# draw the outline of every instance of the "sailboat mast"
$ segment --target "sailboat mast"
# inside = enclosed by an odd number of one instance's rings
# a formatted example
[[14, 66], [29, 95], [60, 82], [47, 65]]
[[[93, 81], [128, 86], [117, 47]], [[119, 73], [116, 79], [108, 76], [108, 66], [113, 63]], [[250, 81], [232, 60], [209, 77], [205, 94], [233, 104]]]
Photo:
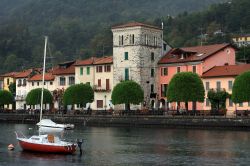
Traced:
[[46, 56], [46, 52], [47, 44], [48, 36], [45, 36], [45, 40], [44, 53], [43, 69], [42, 78], [42, 88], [41, 97], [41, 101], [40, 116], [40, 122], [42, 119], [42, 115], [43, 105], [43, 101], [44, 89], [45, 75], [45, 70]]

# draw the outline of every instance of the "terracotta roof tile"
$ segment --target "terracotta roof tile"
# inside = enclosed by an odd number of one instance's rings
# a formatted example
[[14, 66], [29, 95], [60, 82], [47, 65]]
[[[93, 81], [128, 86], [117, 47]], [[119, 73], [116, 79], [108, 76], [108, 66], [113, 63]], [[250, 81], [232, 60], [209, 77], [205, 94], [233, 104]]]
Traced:
[[53, 70], [52, 73], [54, 75], [74, 75], [75, 73], [75, 65], [77, 62], [78, 61], [74, 61], [73, 64], [71, 60], [70, 62], [61, 63], [53, 69], [51, 70]]
[[93, 65], [108, 64], [112, 64], [113, 62], [113, 57], [111, 56], [106, 56], [102, 57], [98, 57], [100, 58], [94, 57], [92, 57], [88, 59], [78, 61], [75, 65], [76, 66], [80, 66]]
[[205, 78], [214, 77], [218, 77], [235, 76], [240, 75], [242, 73], [248, 71], [250, 71], [250, 64], [243, 64], [241, 65], [236, 65], [220, 66], [216, 66], [207, 71], [208, 72], [203, 73], [202, 77]]
[[[35, 75], [28, 80], [29, 81], [42, 81], [42, 74], [37, 74]], [[55, 78], [56, 77], [51, 74], [53, 73], [47, 73], [43, 76], [45, 76], [45, 81], [53, 81]]]
[[[182, 63], [196, 61], [200, 61], [205, 59], [210, 56], [215, 54], [221, 50], [227, 47], [234, 47], [230, 45], [232, 44], [216, 44], [212, 45], [200, 46], [190, 47], [176, 48], [172, 49], [164, 56], [161, 59], [158, 63], [161, 64], [178, 63]], [[187, 57], [181, 58], [181, 56], [182, 54]]]
[[94, 63], [95, 65], [104, 64], [112, 64], [113, 62], [113, 57], [111, 56], [104, 56], [106, 57], [97, 58]]
[[6, 73], [0, 76], [3, 77], [16, 77], [14, 76], [18, 74], [18, 72], [9, 72], [11, 73]]
[[127, 27], [139, 27], [137, 26], [142, 27], [151, 28], [159, 30], [163, 30], [162, 29], [156, 26], [146, 24], [137, 22], [130, 22], [125, 24], [113, 26], [112, 29], [129, 28]]

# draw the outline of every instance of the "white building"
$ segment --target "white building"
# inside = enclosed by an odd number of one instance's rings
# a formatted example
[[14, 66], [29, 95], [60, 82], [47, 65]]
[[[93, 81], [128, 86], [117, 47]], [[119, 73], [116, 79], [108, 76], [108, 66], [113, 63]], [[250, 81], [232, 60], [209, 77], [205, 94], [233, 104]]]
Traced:
[[[156, 102], [154, 102], [158, 100], [157, 90], [158, 92], [157, 81], [157, 64], [159, 60], [163, 53], [167, 51], [168, 47], [162, 40], [163, 33], [162, 29], [157, 27], [140, 23], [135, 22], [126, 24], [112, 27], [113, 37], [113, 63], [114, 73], [113, 84], [115, 85], [123, 80], [133, 80], [140, 84], [144, 90], [144, 101], [146, 107], [154, 107]], [[141, 108], [141, 106], [136, 106], [136, 108]], [[150, 105], [147, 103], [151, 103]]]

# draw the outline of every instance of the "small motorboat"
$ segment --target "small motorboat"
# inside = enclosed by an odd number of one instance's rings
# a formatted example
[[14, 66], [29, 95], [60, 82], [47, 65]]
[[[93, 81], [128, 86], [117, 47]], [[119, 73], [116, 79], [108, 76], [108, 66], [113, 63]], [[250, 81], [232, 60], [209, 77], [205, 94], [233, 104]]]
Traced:
[[29, 138], [27, 138], [21, 133], [14, 132], [16, 133], [16, 137], [19, 143], [19, 144], [23, 150], [28, 151], [40, 152], [47, 153], [56, 153], [71, 154], [75, 152], [77, 148], [77, 143], [75, 143], [63, 141], [58, 137], [54, 135], [50, 134], [40, 135], [34, 135]]
[[46, 133], [50, 133], [61, 132], [65, 129], [70, 130], [68, 129], [73, 129], [74, 127], [74, 125], [72, 124], [58, 124], [54, 122], [50, 119], [43, 119], [38, 123], [37, 124], [39, 127], [39, 132]]

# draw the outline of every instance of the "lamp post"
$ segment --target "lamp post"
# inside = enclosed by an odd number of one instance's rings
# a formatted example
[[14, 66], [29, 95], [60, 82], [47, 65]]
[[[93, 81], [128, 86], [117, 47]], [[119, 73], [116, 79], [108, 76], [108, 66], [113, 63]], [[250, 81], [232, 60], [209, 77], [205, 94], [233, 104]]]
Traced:
[[105, 101], [104, 99], [104, 104], [105, 114], [106, 112], [106, 106], [107, 108], [106, 101], [106, 96], [107, 98], [106, 94], [104, 97]]

